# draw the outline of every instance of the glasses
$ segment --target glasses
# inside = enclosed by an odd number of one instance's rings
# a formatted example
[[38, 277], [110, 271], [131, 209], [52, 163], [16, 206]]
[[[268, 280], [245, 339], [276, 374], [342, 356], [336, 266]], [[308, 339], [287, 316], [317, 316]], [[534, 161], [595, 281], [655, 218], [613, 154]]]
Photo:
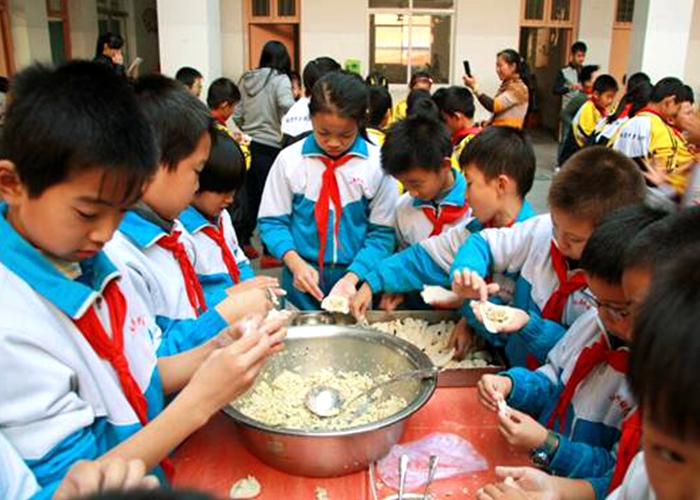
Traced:
[[603, 310], [607, 311], [611, 318], [615, 321], [621, 321], [629, 317], [631, 313], [630, 309], [631, 303], [624, 307], [613, 306], [607, 303], [602, 302], [590, 292], [584, 290], [581, 292], [583, 296], [593, 304], [599, 311]]

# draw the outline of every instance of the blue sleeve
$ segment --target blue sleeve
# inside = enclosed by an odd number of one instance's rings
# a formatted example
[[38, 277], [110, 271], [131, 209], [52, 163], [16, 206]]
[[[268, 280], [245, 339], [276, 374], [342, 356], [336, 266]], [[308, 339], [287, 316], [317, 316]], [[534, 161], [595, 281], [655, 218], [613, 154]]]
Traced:
[[487, 276], [492, 264], [492, 254], [487, 242], [480, 233], [471, 235], [461, 247], [458, 251], [451, 268], [450, 275], [458, 270], [460, 271], [466, 268], [472, 271], [476, 271], [482, 277]]
[[51, 499], [61, 483], [57, 481], [57, 482], [51, 484], [41, 489], [29, 498], [28, 500], [51, 500]]
[[511, 392], [507, 400], [507, 403], [517, 409], [536, 417], [541, 414], [546, 405], [555, 398], [559, 388], [546, 376], [539, 371], [533, 371], [523, 368], [513, 368], [502, 374], [511, 379], [513, 384]]
[[436, 263], [425, 249], [419, 244], [415, 244], [383, 260], [379, 266], [367, 276], [367, 281], [374, 293], [384, 291], [390, 293], [401, 293], [422, 290], [424, 285], [436, 285], [450, 287], [449, 277], [441, 267]]
[[262, 217], [258, 219], [258, 223], [261, 239], [271, 254], [276, 258], [281, 260], [288, 251], [295, 250], [295, 243], [290, 229], [291, 221], [291, 215], [287, 214], [286, 215], [276, 216]]
[[610, 471], [609, 473], [601, 477], [589, 478], [585, 479], [590, 483], [594, 490], [596, 500], [605, 500], [609, 495], [608, 489], [609, 490], [613, 474], [613, 471]]
[[396, 243], [396, 237], [394, 228], [375, 224], [369, 224], [367, 233], [363, 247], [357, 254], [355, 258], [348, 268], [348, 272], [352, 272], [358, 276], [361, 280], [365, 280], [366, 276], [380, 264], [384, 258], [390, 255], [394, 250]]
[[526, 343], [529, 353], [533, 355], [541, 365], [546, 362], [547, 356], [553, 347], [559, 342], [566, 332], [566, 330], [561, 324], [554, 321], [543, 319], [539, 311], [532, 309], [527, 311], [530, 316], [530, 320], [526, 326], [518, 332], [513, 334], [519, 336]]
[[557, 475], [574, 478], [596, 478], [607, 474], [614, 470], [616, 459], [612, 452], [602, 447], [593, 446], [583, 442], [573, 441], [560, 434], [556, 434], [559, 438], [559, 446], [549, 466], [550, 471]]
[[208, 309], [214, 307], [227, 297], [227, 289], [233, 286], [233, 281], [228, 273], [217, 273], [219, 274], [205, 275], [198, 275], [198, 278], [201, 284]]
[[160, 357], [168, 356], [178, 354], [199, 346], [211, 339], [229, 325], [213, 307], [196, 319], [174, 320], [161, 316], [156, 316], [156, 322], [162, 331], [162, 339], [156, 355]]
[[243, 263], [239, 263], [239, 268], [241, 283], [252, 278], [256, 276], [251, 266], [248, 262]]

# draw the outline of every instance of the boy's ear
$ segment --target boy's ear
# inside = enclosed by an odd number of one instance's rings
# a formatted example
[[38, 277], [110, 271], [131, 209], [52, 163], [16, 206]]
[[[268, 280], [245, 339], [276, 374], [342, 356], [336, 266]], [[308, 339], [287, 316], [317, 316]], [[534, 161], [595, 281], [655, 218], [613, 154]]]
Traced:
[[8, 160], [0, 160], [0, 197], [10, 205], [15, 204], [23, 198], [26, 197], [26, 188], [22, 183], [14, 163]]
[[499, 191], [503, 194], [505, 194], [511, 191], [514, 185], [514, 181], [508, 176], [504, 174], [500, 174], [497, 178], [497, 186]]
[[443, 158], [442, 163], [440, 167], [440, 170], [450, 170], [452, 167], [452, 162], [450, 157], [447, 157]]

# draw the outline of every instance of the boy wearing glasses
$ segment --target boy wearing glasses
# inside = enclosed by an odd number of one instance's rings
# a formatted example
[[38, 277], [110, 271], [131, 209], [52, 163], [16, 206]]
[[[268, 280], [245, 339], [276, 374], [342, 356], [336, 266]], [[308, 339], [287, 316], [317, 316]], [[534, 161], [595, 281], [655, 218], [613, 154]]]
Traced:
[[617, 211], [609, 216], [596, 228], [583, 251], [580, 264], [586, 278], [588, 298], [596, 307], [580, 316], [550, 353], [546, 364], [534, 372], [519, 367], [511, 369], [501, 375], [485, 375], [479, 383], [479, 399], [485, 406], [496, 409], [504, 399], [512, 408], [498, 413], [500, 431], [511, 445], [530, 452], [533, 463], [555, 475], [576, 478], [598, 478], [591, 481], [597, 498], [604, 498], [615, 466], [616, 445], [620, 439], [623, 420], [637, 408], [626, 379], [632, 325], [630, 314], [630, 302], [625, 296], [622, 285], [623, 264], [625, 252], [636, 235], [646, 227], [662, 218], [665, 214], [638, 204]]

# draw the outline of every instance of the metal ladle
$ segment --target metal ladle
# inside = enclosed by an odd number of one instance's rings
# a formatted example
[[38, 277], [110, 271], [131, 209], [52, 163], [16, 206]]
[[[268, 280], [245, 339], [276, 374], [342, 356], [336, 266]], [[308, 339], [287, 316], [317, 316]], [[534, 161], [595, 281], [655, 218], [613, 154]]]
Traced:
[[395, 376], [386, 381], [376, 384], [368, 390], [362, 393], [346, 402], [340, 392], [336, 389], [330, 386], [320, 385], [310, 389], [305, 398], [305, 404], [308, 410], [319, 417], [326, 418], [337, 416], [345, 411], [353, 405], [350, 405], [360, 399], [372, 396], [377, 390], [397, 382], [414, 379], [420, 380], [432, 377], [438, 375], [439, 369], [435, 367], [430, 367], [402, 373]]

